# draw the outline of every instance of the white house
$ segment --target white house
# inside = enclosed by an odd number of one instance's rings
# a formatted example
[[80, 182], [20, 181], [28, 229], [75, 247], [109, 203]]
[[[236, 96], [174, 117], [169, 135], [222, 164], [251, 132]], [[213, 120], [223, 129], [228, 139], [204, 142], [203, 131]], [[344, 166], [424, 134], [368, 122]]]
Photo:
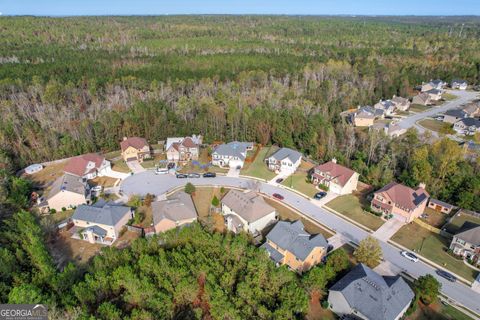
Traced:
[[297, 169], [301, 163], [302, 155], [300, 152], [293, 150], [289, 148], [282, 148], [278, 150], [267, 159], [268, 166], [270, 170], [287, 175], [293, 174]]
[[431, 80], [430, 82], [426, 83], [422, 83], [422, 85], [421, 92], [425, 92], [433, 89], [442, 90], [447, 84], [447, 83], [439, 79], [435, 79], [437, 80]]
[[253, 143], [249, 142], [241, 142], [236, 141], [225, 144], [219, 145], [212, 153], [212, 164], [221, 167], [239, 168], [238, 167], [242, 168], [248, 151], [253, 149]]
[[427, 93], [432, 101], [437, 101], [441, 100], [443, 92], [443, 90], [437, 89], [432, 89], [425, 92], [426, 93]]
[[71, 158], [67, 163], [64, 168], [65, 173], [77, 176], [85, 180], [93, 179], [98, 176], [102, 176], [106, 174], [111, 168], [110, 162], [105, 159], [105, 157], [95, 153], [86, 154]]
[[466, 90], [468, 86], [468, 82], [465, 80], [457, 79], [453, 79], [451, 83], [451, 88], [453, 89]]
[[244, 192], [236, 190], [230, 190], [221, 201], [222, 211], [227, 228], [234, 233], [238, 233], [242, 231], [248, 232], [254, 235], [258, 234], [268, 225], [275, 222], [277, 219], [276, 209], [266, 203], [262, 196], [253, 191]]

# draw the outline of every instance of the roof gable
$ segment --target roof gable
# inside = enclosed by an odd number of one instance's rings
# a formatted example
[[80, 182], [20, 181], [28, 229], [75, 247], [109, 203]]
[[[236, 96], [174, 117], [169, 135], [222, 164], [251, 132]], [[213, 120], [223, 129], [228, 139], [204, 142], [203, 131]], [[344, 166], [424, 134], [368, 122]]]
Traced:
[[343, 187], [350, 179], [356, 172], [344, 166], [338, 164], [332, 161], [323, 164], [315, 167], [314, 170], [316, 172], [322, 172], [330, 176], [330, 179], [335, 180], [337, 184]]
[[262, 196], [253, 191], [243, 192], [236, 190], [230, 190], [223, 198], [221, 202], [228, 207], [238, 215], [248, 222], [254, 222], [263, 217], [275, 211], [276, 209], [266, 203]]
[[278, 161], [281, 161], [285, 159], [289, 159], [292, 163], [296, 163], [298, 160], [302, 158], [302, 154], [299, 152], [295, 150], [288, 148], [282, 148], [278, 150], [273, 154], [270, 157]]
[[99, 224], [111, 226], [114, 226], [127, 215], [129, 215], [131, 211], [129, 207], [118, 205], [106, 204], [102, 207], [91, 205], [82, 205], [78, 206], [73, 215], [71, 219], [86, 221], [93, 224]]
[[[89, 153], [72, 158], [69, 160], [64, 168], [64, 172], [76, 175], [80, 177], [84, 176], [86, 174], [95, 170], [98, 170], [101, 166], [105, 159], [104, 157], [99, 155], [95, 153]], [[94, 164], [92, 168], [87, 168], [90, 163]]]
[[131, 137], [126, 139], [124, 139], [121, 143], [120, 142], [122, 151], [125, 151], [128, 147], [132, 147], [136, 149], [141, 149], [145, 147], [148, 147], [148, 143], [147, 143], [146, 139], [138, 137]]

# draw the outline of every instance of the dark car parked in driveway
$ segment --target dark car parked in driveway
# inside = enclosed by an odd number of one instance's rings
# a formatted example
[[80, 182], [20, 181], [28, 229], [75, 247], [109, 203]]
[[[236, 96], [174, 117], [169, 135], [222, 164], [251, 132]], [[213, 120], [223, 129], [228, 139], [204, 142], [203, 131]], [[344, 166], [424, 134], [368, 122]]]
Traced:
[[320, 199], [324, 198], [327, 194], [327, 192], [322, 191], [320, 192], [319, 192], [314, 195], [314, 199], [320, 200]]
[[216, 173], [212, 172], [207, 172], [203, 174], [203, 177], [206, 178], [211, 178], [216, 177]]
[[281, 183], [285, 180], [282, 178], [278, 178], [277, 180], [276, 178], [276, 183], [280, 184]]
[[279, 200], [283, 200], [285, 198], [283, 196], [277, 193], [274, 193], [272, 196], [277, 199]]
[[176, 174], [176, 178], [185, 178], [189, 177], [185, 174], [180, 173]]
[[455, 282], [457, 279], [454, 275], [446, 271], [442, 270], [438, 270], [436, 271], [437, 275], [438, 275], [452, 282]]

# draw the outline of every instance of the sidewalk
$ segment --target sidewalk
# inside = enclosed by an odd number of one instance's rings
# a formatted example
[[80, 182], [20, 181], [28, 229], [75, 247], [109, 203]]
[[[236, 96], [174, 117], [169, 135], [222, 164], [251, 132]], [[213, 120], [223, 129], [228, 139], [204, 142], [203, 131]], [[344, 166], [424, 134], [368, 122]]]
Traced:
[[372, 234], [374, 237], [385, 242], [387, 242], [398, 230], [406, 224], [394, 218], [390, 218], [392, 219], [387, 220], [383, 225]]

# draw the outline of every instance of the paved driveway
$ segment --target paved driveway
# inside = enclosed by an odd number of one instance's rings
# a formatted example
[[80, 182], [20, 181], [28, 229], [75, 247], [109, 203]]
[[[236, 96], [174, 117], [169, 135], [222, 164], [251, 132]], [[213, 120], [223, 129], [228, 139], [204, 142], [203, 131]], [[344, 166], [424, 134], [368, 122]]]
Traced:
[[130, 175], [130, 173], [126, 173], [115, 171], [110, 168], [108, 169], [107, 169], [104, 175], [105, 176], [106, 176], [118, 179], [124, 179]]
[[387, 221], [378, 229], [373, 233], [373, 236], [380, 240], [384, 241], [388, 241], [401, 227], [405, 225], [405, 223], [395, 218], [391, 218], [391, 219]]
[[[145, 195], [147, 193], [152, 193], [156, 195], [160, 195], [178, 186], [184, 186], [188, 181], [196, 185], [203, 185], [233, 187], [240, 187], [244, 188], [254, 185], [258, 186], [260, 192], [270, 196], [274, 193], [280, 193], [285, 197], [284, 202], [321, 223], [327, 226], [350, 241], [357, 243], [370, 234], [368, 232], [332, 213], [316, 205], [309, 200], [302, 196], [283, 188], [245, 178], [235, 178], [219, 176], [215, 178], [177, 179], [170, 175], [156, 175], [152, 172], [147, 171], [139, 174], [133, 175], [122, 181], [121, 185], [122, 191], [128, 195], [135, 194]], [[475, 312], [480, 313], [480, 294], [473, 291], [471, 288], [460, 282], [452, 283], [447, 280], [437, 276], [434, 268], [422, 262], [414, 263], [406, 259], [400, 255], [401, 250], [383, 241], [379, 241], [383, 250], [384, 259], [395, 265], [395, 267], [408, 272], [411, 276], [416, 277], [427, 274], [433, 274], [442, 284], [442, 292], [447, 296]]]
[[129, 168], [134, 174], [139, 173], [146, 171], [145, 168], [143, 168], [137, 160], [133, 160], [131, 161], [127, 161], [126, 163]]

